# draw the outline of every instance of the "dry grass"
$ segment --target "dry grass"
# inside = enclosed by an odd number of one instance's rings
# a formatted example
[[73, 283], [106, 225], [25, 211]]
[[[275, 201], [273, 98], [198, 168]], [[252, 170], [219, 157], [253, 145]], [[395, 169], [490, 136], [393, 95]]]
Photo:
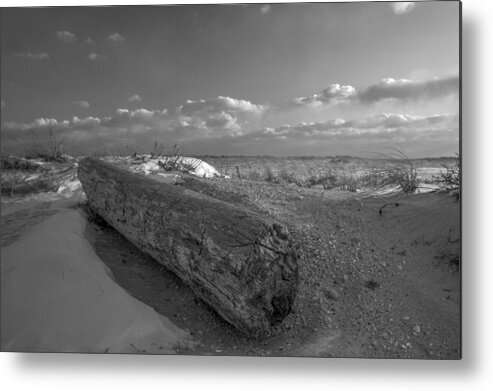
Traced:
[[420, 181], [417, 171], [417, 166], [414, 160], [410, 159], [400, 145], [396, 143], [397, 146], [388, 148], [389, 152], [381, 155], [390, 161], [395, 165], [389, 169], [384, 169], [381, 173], [386, 177], [391, 180], [391, 183], [397, 183], [404, 194], [412, 194], [416, 192], [419, 187]]
[[453, 165], [447, 165], [442, 162], [442, 167], [446, 170], [441, 172], [433, 178], [439, 185], [442, 190], [453, 195], [458, 199], [460, 198], [461, 184], [461, 165], [460, 156], [457, 154]]
[[45, 141], [38, 141], [37, 138], [33, 132], [31, 132], [31, 144], [26, 148], [25, 152], [24, 157], [28, 159], [40, 159], [46, 162], [57, 162], [62, 163], [67, 161], [67, 159], [63, 152], [63, 142], [57, 138], [57, 136], [49, 129], [48, 135], [48, 139]]
[[436, 182], [431, 175], [438, 173], [443, 167], [444, 162], [450, 163], [451, 158], [422, 159], [409, 159], [404, 152], [397, 148], [384, 155], [371, 159], [344, 156], [328, 157], [280, 157], [258, 156], [253, 157], [243, 156], [199, 156], [217, 169], [221, 173], [237, 179], [296, 185], [300, 187], [316, 187], [328, 190], [340, 190], [352, 192], [363, 191], [380, 191], [393, 188], [409, 194], [415, 192], [423, 187], [434, 186]]

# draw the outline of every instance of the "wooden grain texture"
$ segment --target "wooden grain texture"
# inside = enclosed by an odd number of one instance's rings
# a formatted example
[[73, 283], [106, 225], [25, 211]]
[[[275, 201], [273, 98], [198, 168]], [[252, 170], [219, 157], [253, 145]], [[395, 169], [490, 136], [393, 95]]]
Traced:
[[130, 241], [176, 274], [203, 300], [213, 307], [218, 314], [240, 330], [250, 335], [260, 337], [268, 334], [272, 326], [281, 322], [289, 314], [297, 292], [298, 284], [298, 266], [288, 230], [270, 218], [239, 206], [224, 202], [181, 186], [164, 183], [138, 175], [96, 159], [86, 158], [79, 163], [78, 175], [91, 207], [98, 214]]

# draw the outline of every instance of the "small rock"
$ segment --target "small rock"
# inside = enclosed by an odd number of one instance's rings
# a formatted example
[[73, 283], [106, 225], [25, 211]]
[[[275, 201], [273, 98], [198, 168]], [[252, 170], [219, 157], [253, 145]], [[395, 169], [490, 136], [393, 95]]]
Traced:
[[401, 319], [404, 321], [409, 321], [410, 319], [410, 317], [409, 316], [405, 316]]
[[327, 291], [327, 297], [330, 299], [334, 300], [338, 300], [340, 296], [339, 292], [338, 292], [333, 288], [332, 288]]
[[419, 325], [415, 325], [413, 328], [413, 331], [419, 334], [421, 331], [421, 329]]
[[347, 275], [343, 275], [343, 280], [346, 284], [348, 282], [349, 278]]

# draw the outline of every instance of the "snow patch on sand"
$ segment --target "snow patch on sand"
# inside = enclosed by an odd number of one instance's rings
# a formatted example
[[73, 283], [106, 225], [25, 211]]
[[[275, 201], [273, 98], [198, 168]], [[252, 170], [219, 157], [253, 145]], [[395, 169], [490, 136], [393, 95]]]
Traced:
[[111, 273], [98, 257], [84, 235], [86, 223], [81, 211], [65, 209], [48, 218], [1, 250], [1, 350], [10, 351], [67, 352], [174, 353], [174, 346], [187, 343], [190, 338], [189, 334], [175, 326], [170, 320], [158, 314], [150, 307], [132, 297], [111, 278]]
[[82, 187], [81, 183], [78, 178], [76, 178], [71, 180], [67, 180], [61, 183], [57, 191], [58, 195], [59, 194], [65, 195], [69, 197], [73, 196], [76, 192], [82, 191]]
[[162, 167], [167, 165], [176, 168], [172, 171], [184, 172], [196, 176], [204, 178], [225, 177], [209, 164], [197, 158], [181, 156], [167, 157], [166, 156], [152, 157], [146, 153], [141, 155], [124, 157], [110, 156], [101, 159], [107, 162], [115, 164], [119, 166], [124, 165], [132, 172], [139, 173], [146, 175], [153, 174], [157, 174], [167, 171]]

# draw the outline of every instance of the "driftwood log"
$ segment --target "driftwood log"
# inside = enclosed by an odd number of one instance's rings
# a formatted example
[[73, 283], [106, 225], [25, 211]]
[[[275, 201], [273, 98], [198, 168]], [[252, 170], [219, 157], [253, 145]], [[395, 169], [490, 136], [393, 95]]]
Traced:
[[180, 185], [161, 183], [96, 159], [86, 158], [79, 163], [78, 175], [91, 207], [99, 215], [136, 246], [175, 273], [203, 300], [227, 321], [249, 335], [260, 337], [268, 334], [272, 326], [281, 322], [289, 314], [297, 292], [298, 284], [298, 267], [288, 231], [272, 219], [249, 210], [188, 189]]

